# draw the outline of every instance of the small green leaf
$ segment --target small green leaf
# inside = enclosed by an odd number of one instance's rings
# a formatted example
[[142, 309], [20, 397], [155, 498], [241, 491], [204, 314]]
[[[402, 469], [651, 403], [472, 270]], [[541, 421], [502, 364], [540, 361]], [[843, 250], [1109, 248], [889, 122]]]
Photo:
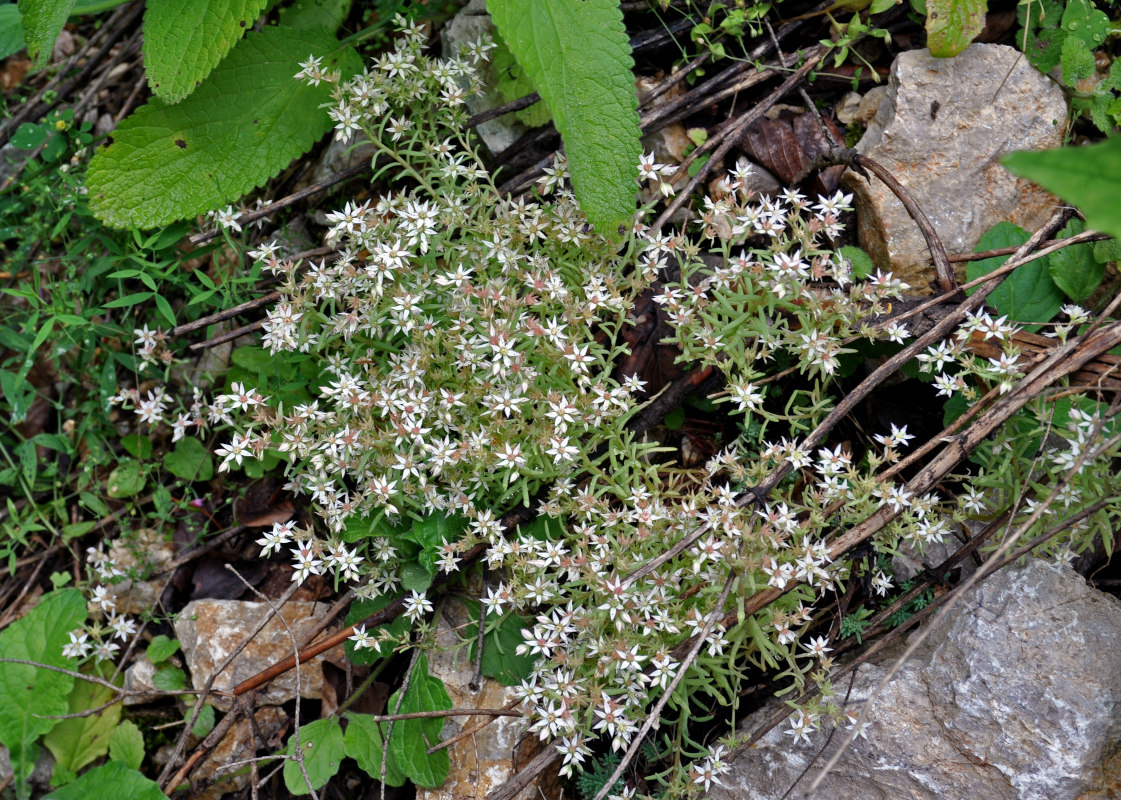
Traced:
[[361, 69], [361, 62], [352, 47], [338, 52], [338, 41], [324, 29], [282, 29], [268, 26], [262, 33], [248, 33], [199, 88], [180, 104], [171, 107], [156, 99], [121, 122], [112, 135], [112, 142], [92, 158], [86, 180], [90, 205], [96, 216], [111, 226], [149, 228], [200, 214], [225, 204], [266, 181], [307, 149], [331, 127], [331, 120], [320, 106], [331, 101], [331, 86], [324, 84], [314, 88], [294, 79], [300, 63], [312, 55], [325, 56], [324, 68], [341, 72], [343, 80]]
[[[314, 721], [299, 728], [299, 743], [307, 776], [306, 781], [296, 761], [289, 759], [284, 762], [283, 775], [286, 787], [292, 794], [305, 795], [325, 785], [338, 771], [345, 752], [343, 731], [337, 718], [332, 718]], [[295, 754], [295, 737], [290, 737], [287, 752], [290, 757]]]
[[983, 29], [987, 8], [986, 0], [928, 0], [926, 27], [928, 48], [933, 56], [943, 58], [953, 57], [964, 51]]
[[90, 771], [65, 787], [49, 794], [42, 800], [166, 800], [166, 796], [161, 790], [158, 784], [118, 760], [114, 760]]
[[18, 9], [22, 17], [23, 37], [27, 43], [28, 53], [36, 68], [47, 66], [56, 40], [75, 4], [75, 0], [19, 0]]
[[[216, 719], [216, 713], [214, 707], [209, 704], [204, 704], [199, 713], [191, 730], [192, 735], [198, 737], [205, 737], [215, 727]], [[190, 718], [192, 710], [188, 709], [184, 716], [185, 720]]]
[[145, 4], [143, 51], [146, 76], [153, 94], [171, 104], [178, 103], [195, 89], [248, 30], [267, 4], [267, 0], [150, 0]]
[[[1064, 295], [1055, 285], [1048, 273], [1047, 259], [1039, 259], [1015, 269], [987, 299], [999, 314], [1008, 316], [1010, 320], [1020, 323], [1045, 323], [1058, 313], [1064, 302]], [[974, 252], [1022, 245], [1031, 236], [1022, 229], [1008, 222], [1001, 222], [984, 234], [978, 242]], [[967, 277], [971, 281], [989, 273], [1007, 261], [1008, 255], [971, 262], [967, 265]], [[1028, 325], [1027, 330], [1036, 330], [1039, 325]]]
[[[348, 639], [343, 647], [350, 661], [357, 665], [371, 665], [391, 653], [394, 645], [378, 645], [356, 649], [354, 642]], [[387, 593], [372, 600], [358, 600], [353, 603], [344, 622], [348, 626], [358, 624], [386, 606], [394, 599]], [[395, 617], [389, 624], [379, 625], [367, 632], [372, 636], [382, 630], [388, 630], [389, 634], [399, 640], [411, 627], [411, 623], [404, 615]]]
[[899, 4], [902, 0], [872, 0], [869, 10], [869, 14], [879, 14]]
[[865, 251], [859, 247], [848, 245], [850, 246], [843, 246], [838, 250], [839, 254], [850, 262], [853, 278], [857, 280], [863, 280], [875, 272], [876, 267], [870, 255]]
[[131, 307], [147, 301], [153, 296], [154, 292], [149, 291], [130, 294], [107, 302], [102, 304], [104, 308], [110, 308]]
[[119, 762], [132, 769], [139, 769], [143, 761], [145, 755], [143, 735], [137, 726], [130, 720], [125, 720], [119, 724], [109, 736], [109, 756], [111, 760]]
[[1090, 77], [1095, 71], [1095, 59], [1093, 53], [1081, 39], [1073, 36], [1067, 36], [1062, 45], [1061, 56], [1063, 82], [1070, 86], [1075, 85], [1079, 80]]
[[21, 124], [12, 137], [9, 143], [14, 147], [18, 149], [32, 150], [44, 144], [49, 135], [49, 131], [42, 125], [25, 122]]
[[158, 689], [162, 691], [180, 691], [184, 689], [186, 685], [186, 675], [183, 670], [175, 667], [166, 667], [156, 671], [152, 677], [152, 684]]
[[[368, 714], [347, 713], [348, 724], [344, 740], [346, 755], [354, 759], [363, 770], [372, 778], [380, 781], [383, 757], [384, 730], [388, 723], [379, 723]], [[391, 754], [385, 758], [386, 764], [385, 785], [397, 787], [404, 785], [408, 777], [398, 768]]]
[[1037, 31], [1030, 31], [1027, 35], [1024, 52], [1031, 64], [1038, 70], [1045, 73], [1049, 72], [1059, 64], [1063, 47], [1067, 34], [1059, 28], [1044, 28]]
[[[111, 732], [116, 728], [121, 716], [121, 703], [116, 703], [93, 715], [59, 720], [52, 730], [42, 740], [61, 767], [75, 773], [108, 752]], [[68, 698], [69, 713], [79, 713], [100, 707], [114, 697], [115, 693], [109, 688], [87, 681], [77, 680]]]
[[[495, 89], [499, 96], [499, 104], [518, 99], [536, 91], [535, 87], [503, 42], [499, 41], [491, 55], [490, 68], [495, 76]], [[531, 128], [548, 124], [553, 118], [544, 102], [540, 101], [513, 114], [514, 118]]]
[[[38, 755], [37, 739], [60, 721], [49, 717], [68, 713], [68, 697], [75, 680], [69, 675], [24, 664], [0, 663], [0, 743], [8, 748], [15, 779], [16, 796], [22, 800], [28, 796], [27, 779]], [[5, 658], [20, 659], [58, 667], [71, 667], [70, 660], [63, 657], [61, 648], [69, 642], [69, 633], [86, 620], [86, 603], [80, 592], [73, 588], [49, 593], [29, 612], [0, 633], [0, 652]]]
[[99, 524], [95, 521], [84, 521], [86, 522], [72, 523], [63, 526], [62, 530], [64, 542], [69, 542], [84, 535], [95, 528]]
[[1061, 27], [1071, 38], [1077, 38], [1083, 42], [1089, 50], [1097, 49], [1105, 42], [1110, 30], [1110, 21], [1106, 13], [1097, 8], [1090, 0], [1069, 0], [1061, 20]]
[[194, 438], [186, 437], [178, 442], [174, 450], [165, 454], [163, 460], [165, 468], [174, 475], [182, 479], [190, 481], [206, 481], [213, 477], [213, 460], [211, 454], [201, 442]]
[[352, 0], [296, 0], [280, 8], [280, 26], [297, 28], [304, 27], [325, 27], [334, 32], [345, 22], [352, 4]]
[[273, 372], [275, 365], [273, 361], [275, 357], [262, 347], [254, 346], [241, 346], [232, 351], [231, 360], [237, 365], [255, 374], [268, 374]]
[[685, 419], [685, 412], [683, 408], [679, 406], [668, 412], [663, 419], [663, 423], [668, 430], [674, 431], [680, 429], [684, 423]]
[[417, 561], [410, 560], [402, 564], [399, 572], [402, 586], [406, 591], [424, 592], [430, 587], [434, 578], [434, 573]]
[[157, 665], [165, 661], [180, 650], [180, 642], [176, 639], [172, 639], [165, 635], [161, 634], [154, 637], [147, 648], [146, 655], [148, 659], [153, 665]]
[[135, 434], [131, 434], [121, 438], [120, 442], [122, 447], [131, 455], [142, 460], [146, 460], [151, 457], [153, 450], [153, 446], [151, 440], [147, 437], [140, 436]]
[[[529, 620], [511, 613], [504, 616], [495, 628], [484, 634], [483, 651], [481, 670], [485, 676], [493, 678], [504, 686], [514, 686], [530, 675], [537, 658], [530, 655], [517, 655], [516, 648], [523, 642], [522, 629], [529, 626]], [[470, 643], [468, 657], [473, 663], [476, 659], [477, 625], [479, 606], [477, 601], [466, 600], [469, 616], [473, 622], [465, 627], [462, 637]]]
[[1113, 136], [1100, 143], [1082, 147], [1069, 147], [1046, 151], [1025, 151], [1010, 153], [1001, 158], [1002, 164], [1014, 174], [1030, 179], [1064, 200], [1076, 205], [1084, 212], [1087, 227], [1121, 239], [1121, 204], [1117, 200], [1117, 187], [1121, 185], [1121, 136]]
[[543, 98], [564, 141], [574, 192], [588, 219], [601, 234], [608, 235], [634, 211], [637, 191], [636, 177], [641, 148], [630, 46], [617, 0], [490, 0], [487, 7], [500, 34]]
[[[1105, 264], [1098, 261], [1090, 244], [1081, 244], [1059, 250], [1053, 253], [1047, 258], [1050, 276], [1057, 286], [1073, 301], [1080, 303], [1088, 298], [1100, 285], [1105, 269]], [[1083, 231], [1084, 225], [1080, 220], [1072, 220], [1064, 229], [1058, 238], [1067, 238]]]
[[141, 464], [133, 459], [123, 459], [110, 474], [106, 488], [108, 496], [115, 499], [121, 499], [131, 497], [139, 493], [144, 487], [146, 477]]
[[[397, 720], [390, 734], [389, 751], [401, 771], [419, 786], [433, 788], [441, 786], [446, 779], [450, 766], [448, 751], [444, 749], [429, 755], [427, 749], [438, 743], [444, 720], [440, 718]], [[426, 656], [420, 655], [417, 660], [405, 695], [400, 699], [400, 691], [393, 694], [387, 706], [391, 713], [409, 713], [433, 710], [448, 710], [452, 708], [452, 702], [441, 680], [429, 675]]]

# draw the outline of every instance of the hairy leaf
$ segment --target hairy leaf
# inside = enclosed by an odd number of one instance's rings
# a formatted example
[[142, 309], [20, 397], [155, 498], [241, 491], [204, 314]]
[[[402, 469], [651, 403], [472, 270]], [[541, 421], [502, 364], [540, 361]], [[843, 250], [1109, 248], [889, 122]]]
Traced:
[[330, 101], [331, 87], [323, 83], [316, 88], [294, 80], [300, 63], [313, 54], [325, 57], [323, 67], [341, 71], [344, 79], [361, 69], [360, 59], [351, 47], [333, 54], [339, 44], [324, 28], [291, 30], [268, 27], [260, 33], [250, 33], [211, 74], [199, 89], [175, 107], [154, 100], [120, 123], [109, 144], [92, 158], [86, 180], [91, 207], [99, 218], [111, 226], [149, 228], [210, 211], [260, 185], [305, 151], [332, 126], [330, 119], [320, 105]]
[[641, 152], [630, 48], [617, 0], [490, 0], [488, 7], [499, 33], [544, 100], [564, 141], [574, 192], [587, 217], [601, 233], [608, 234], [635, 209], [637, 166]]
[[[390, 734], [389, 745], [390, 754], [402, 772], [419, 786], [430, 788], [440, 787], [446, 779], [451, 764], [446, 748], [429, 755], [427, 749], [438, 743], [444, 720], [440, 718], [397, 720]], [[428, 674], [427, 657], [421, 654], [417, 660], [405, 695], [401, 699], [399, 690], [390, 699], [388, 705], [391, 713], [409, 713], [433, 710], [447, 710], [452, 708], [452, 702], [441, 680]]]
[[[27, 779], [38, 755], [36, 740], [60, 721], [49, 717], [68, 713], [67, 698], [74, 684], [74, 678], [63, 673], [22, 664], [0, 663], [0, 743], [8, 748], [15, 777], [16, 796], [20, 798], [28, 797]], [[63, 658], [62, 647], [69, 642], [69, 633], [86, 619], [85, 599], [75, 588], [49, 593], [25, 616], [0, 633], [0, 655], [5, 658], [26, 660], [59, 667], [70, 667], [69, 659]]]
[[928, 0], [926, 25], [928, 49], [934, 57], [952, 57], [964, 51], [984, 27], [987, 5], [985, 0]]
[[92, 770], [68, 785], [49, 794], [42, 800], [166, 800], [166, 796], [160, 789], [158, 784], [120, 761], [111, 761]]
[[1121, 205], [1117, 200], [1117, 188], [1121, 183], [1121, 137], [1114, 136], [1099, 144], [1035, 152], [1025, 151], [1010, 153], [1001, 158], [1002, 164], [1014, 174], [1030, 179], [1066, 201], [1075, 204], [1084, 212], [1087, 227], [1121, 238]]
[[55, 42], [75, 4], [75, 0], [19, 0], [18, 9], [22, 16], [23, 36], [27, 44], [28, 54], [37, 69], [47, 65]]
[[[76, 773], [84, 767], [108, 752], [111, 732], [116, 728], [121, 716], [121, 704], [115, 703], [96, 714], [59, 720], [52, 730], [44, 737], [43, 742], [54, 756], [59, 767]], [[113, 698], [115, 693], [109, 688], [89, 681], [77, 680], [69, 696], [67, 713], [78, 713], [98, 708]]]
[[[361, 769], [376, 780], [381, 780], [384, 735], [387, 723], [375, 721], [369, 714], [351, 713], [347, 715], [348, 725], [345, 735], [345, 751], [347, 756], [355, 759]], [[408, 777], [399, 769], [391, 754], [385, 757], [385, 784], [389, 786], [403, 786]]]
[[[1064, 301], [1063, 293], [1055, 285], [1048, 273], [1047, 259], [1038, 259], [1015, 269], [987, 299], [999, 314], [1008, 316], [1010, 320], [1021, 323], [1045, 323], [1058, 313]], [[1001, 222], [984, 234], [978, 242], [975, 252], [993, 249], [1018, 246], [1026, 242], [1030, 235], [1019, 227], [1007, 222]], [[987, 274], [1002, 265], [1009, 256], [999, 256], [972, 262], [967, 265], [967, 276], [970, 281]], [[1027, 330], [1035, 330], [1039, 325], [1028, 325]]]
[[267, 4], [267, 0], [148, 0], [144, 14], [143, 54], [147, 79], [153, 94], [171, 104], [177, 103], [195, 90], [246, 32]]
[[[318, 720], [299, 727], [299, 746], [303, 754], [303, 761], [307, 776], [306, 781], [297, 761], [291, 759], [284, 761], [283, 778], [288, 791], [296, 795], [305, 795], [325, 785], [338, 771], [345, 753], [343, 732], [338, 719], [333, 717], [328, 719]], [[295, 737], [290, 737], [287, 752], [290, 756], [295, 754]]]

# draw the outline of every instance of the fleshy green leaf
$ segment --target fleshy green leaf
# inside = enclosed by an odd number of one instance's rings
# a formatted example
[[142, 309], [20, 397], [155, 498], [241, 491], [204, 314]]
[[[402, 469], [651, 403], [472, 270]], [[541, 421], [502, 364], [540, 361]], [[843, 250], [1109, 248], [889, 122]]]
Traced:
[[1082, 147], [1071, 147], [1045, 151], [1025, 151], [1010, 153], [1001, 158], [1002, 164], [1012, 173], [1030, 179], [1064, 200], [1078, 206], [1084, 212], [1087, 227], [1121, 238], [1121, 205], [1118, 201], [1118, 186], [1121, 186], [1121, 137], [1114, 136], [1101, 143]]
[[[22, 799], [28, 796], [27, 780], [38, 754], [37, 739], [56, 725], [60, 720], [46, 718], [68, 713], [68, 697], [75, 679], [66, 674], [22, 664], [0, 663], [0, 743], [8, 748], [15, 777], [16, 796]], [[69, 642], [69, 633], [86, 619], [85, 601], [79, 590], [67, 589], [46, 594], [37, 606], [0, 633], [0, 655], [5, 658], [27, 660], [58, 667], [70, 667], [70, 661], [62, 656], [62, 647]]]
[[28, 53], [36, 68], [41, 68], [48, 63], [55, 42], [75, 4], [75, 0], [19, 0], [18, 9], [22, 17], [23, 37], [27, 44]]
[[[391, 755], [402, 772], [419, 786], [430, 788], [440, 787], [446, 779], [451, 764], [446, 748], [429, 755], [427, 749], [438, 743], [444, 720], [441, 718], [398, 720], [390, 733], [389, 748]], [[452, 702], [441, 680], [429, 675], [426, 656], [422, 655], [417, 659], [407, 691], [398, 706], [400, 691], [394, 693], [387, 704], [392, 713], [409, 713], [433, 710], [447, 710], [452, 708]]]
[[169, 104], [177, 103], [195, 90], [246, 32], [267, 4], [267, 0], [148, 0], [145, 7], [143, 51], [146, 75], [152, 93]]
[[185, 437], [176, 444], [175, 449], [165, 454], [163, 460], [164, 466], [174, 475], [182, 479], [190, 481], [205, 481], [213, 477], [213, 462], [211, 454], [199, 440], [189, 437]]
[[541, 95], [553, 117], [565, 145], [574, 192], [589, 221], [603, 234], [613, 234], [614, 228], [635, 210], [637, 166], [641, 152], [630, 48], [617, 0], [490, 0], [488, 7], [500, 35]]
[[330, 102], [331, 87], [324, 83], [314, 88], [293, 78], [309, 55], [324, 56], [324, 69], [340, 70], [344, 79], [361, 69], [361, 61], [351, 47], [338, 52], [338, 42], [325, 28], [287, 30], [273, 27], [246, 36], [188, 99], [172, 107], [156, 99], [123, 121], [112, 135], [112, 142], [92, 158], [87, 175], [90, 205], [98, 217], [111, 226], [149, 228], [210, 211], [260, 185], [305, 151], [332, 126], [322, 104]]
[[[1048, 256], [1049, 274], [1056, 285], [1073, 301], [1080, 303], [1089, 297], [1099, 286], [1104, 275], [1105, 265], [1096, 259], [1093, 247], [1088, 243], [1065, 248], [1057, 251]], [[1081, 232], [1085, 228], [1081, 220], [1071, 220], [1059, 237], [1066, 238]]]
[[1077, 38], [1084, 42], [1088, 49], [1096, 49], [1102, 45], [1109, 33], [1110, 25], [1109, 17], [1089, 0], [1069, 0], [1061, 20], [1061, 27], [1071, 37]]
[[[97, 714], [60, 720], [42, 741], [54, 756], [58, 766], [75, 773], [87, 765], [108, 752], [111, 732], [116, 728], [121, 716], [121, 703], [115, 703]], [[100, 707], [115, 696], [113, 691], [99, 684], [81, 680], [77, 680], [69, 696], [67, 713], [77, 713]]]
[[[361, 769], [376, 780], [381, 780], [384, 733], [387, 723], [380, 723], [374, 720], [371, 715], [352, 713], [347, 715], [348, 725], [345, 735], [345, 752], [347, 756], [355, 759]], [[403, 786], [408, 777], [398, 768], [391, 754], [385, 758], [386, 771], [385, 784], [389, 786]]]
[[[1022, 323], [1045, 323], [1058, 313], [1064, 303], [1064, 296], [1048, 275], [1047, 259], [1038, 259], [1015, 269], [986, 300], [1002, 315], [1007, 315], [1011, 321]], [[1001, 222], [984, 234], [977, 243], [975, 252], [1022, 245], [1031, 236], [1026, 231], [1008, 222]], [[967, 266], [967, 276], [970, 281], [987, 274], [1003, 264], [1009, 256], [1001, 256], [970, 262]], [[1029, 325], [1027, 330], [1035, 330], [1039, 325]]]
[[928, 48], [933, 56], [943, 58], [956, 56], [965, 50], [984, 27], [987, 5], [986, 0], [928, 0], [926, 26]]
[[114, 760], [92, 770], [68, 785], [49, 794], [42, 800], [166, 800], [166, 796], [160, 789], [158, 784], [121, 762]]
[[139, 769], [143, 761], [145, 753], [143, 736], [137, 725], [129, 719], [120, 723], [109, 736], [109, 756], [111, 760], [119, 762], [132, 769]]
[[[285, 760], [283, 771], [285, 785], [292, 794], [305, 795], [325, 785], [338, 771], [345, 754], [343, 731], [337, 718], [318, 720], [299, 727], [299, 744], [303, 754], [304, 767], [307, 773], [306, 781], [296, 760]], [[290, 737], [287, 754], [294, 755], [295, 737]]]

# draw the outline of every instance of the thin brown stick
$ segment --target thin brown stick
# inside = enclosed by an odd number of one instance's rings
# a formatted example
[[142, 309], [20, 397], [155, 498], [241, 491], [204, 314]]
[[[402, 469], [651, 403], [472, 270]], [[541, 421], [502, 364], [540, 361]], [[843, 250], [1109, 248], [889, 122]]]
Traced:
[[189, 346], [189, 350], [196, 352], [218, 346], [259, 330], [263, 327], [263, 320], [257, 321], [218, 335], [202, 342], [194, 343]]
[[[469, 728], [465, 729], [458, 734], [429, 748], [426, 753], [430, 755], [438, 751], [452, 746], [463, 740], [475, 735], [479, 731], [493, 723], [499, 717], [495, 715]], [[515, 698], [500, 710], [505, 711], [512, 711], [521, 701]], [[513, 712], [517, 715], [521, 715], [521, 712]]]

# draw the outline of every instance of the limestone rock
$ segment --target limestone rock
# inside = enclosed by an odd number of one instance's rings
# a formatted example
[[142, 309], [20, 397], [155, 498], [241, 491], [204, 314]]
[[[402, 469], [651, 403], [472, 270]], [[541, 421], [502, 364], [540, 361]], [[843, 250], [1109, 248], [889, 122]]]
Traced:
[[[844, 737], [817, 731], [810, 743], [793, 745], [781, 725], [734, 760], [721, 788], [711, 791], [711, 798], [750, 800], [860, 798], [864, 800], [941, 800], [946, 797], [985, 800], [1106, 800], [1121, 783], [1121, 765], [1116, 755], [1121, 744], [1121, 674], [1116, 667], [1116, 655], [1121, 649], [1121, 602], [1094, 589], [1070, 569], [1035, 560], [1024, 567], [1002, 571], [968, 592], [875, 699], [869, 698], [893, 661], [891, 657], [860, 667], [848, 696], [849, 705], [863, 710], [867, 739], [857, 738], [813, 794], [806, 791]], [[837, 687], [842, 696], [848, 689], [848, 679]], [[749, 718], [742, 730], [755, 727]]]
[[243, 762], [256, 756], [257, 746], [254, 739], [254, 726], [264, 741], [279, 749], [283, 733], [288, 729], [289, 715], [275, 706], [256, 709], [254, 716], [255, 726], [245, 717], [232, 726], [192, 777], [194, 781], [211, 779], [216, 782], [201, 791], [192, 794], [193, 800], [215, 800], [225, 795], [244, 790], [249, 784], [250, 774], [242, 768]]
[[[999, 221], [1008, 220], [1030, 231], [1048, 219], [1058, 202], [1041, 189], [1003, 169], [998, 157], [1013, 150], [1037, 150], [1061, 146], [1067, 111], [1061, 88], [1032, 67], [1015, 48], [992, 44], [974, 44], [956, 58], [938, 60], [922, 49], [900, 54], [892, 66], [888, 88], [876, 116], [855, 149], [880, 163], [908, 188], [937, 231], [949, 253], [971, 251], [981, 235]], [[870, 182], [851, 172], [846, 174], [846, 188], [855, 193], [861, 247], [868, 251], [878, 266], [890, 270], [919, 293], [930, 293], [933, 273], [925, 240], [896, 197], [876, 178]]]
[[[174, 625], [194, 688], [201, 689], [219, 664], [241, 644], [271, 610], [268, 604], [228, 600], [205, 599], [191, 602], [180, 613]], [[322, 603], [289, 602], [280, 610], [292, 633], [291, 637], [279, 618], [274, 616], [215, 681], [213, 690], [229, 691], [243, 681], [293, 654], [293, 635], [300, 644], [329, 607]], [[341, 645], [300, 666], [300, 697], [320, 699], [323, 682], [322, 665], [324, 658], [343, 664], [345, 657]], [[276, 705], [296, 697], [296, 670], [293, 669], [271, 681], [258, 696], [258, 705]], [[210, 701], [218, 710], [226, 711], [233, 705], [230, 698], [214, 697]]]

